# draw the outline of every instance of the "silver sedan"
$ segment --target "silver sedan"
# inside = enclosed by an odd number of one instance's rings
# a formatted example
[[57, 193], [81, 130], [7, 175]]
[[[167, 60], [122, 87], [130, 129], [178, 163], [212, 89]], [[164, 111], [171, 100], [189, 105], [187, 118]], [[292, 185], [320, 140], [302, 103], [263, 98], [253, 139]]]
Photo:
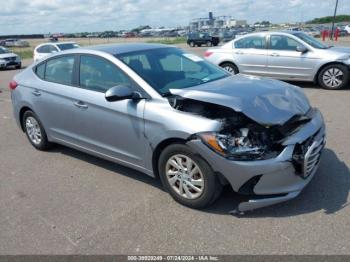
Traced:
[[165, 187], [175, 200], [189, 207], [202, 208], [214, 202], [224, 185], [230, 185], [234, 191], [249, 196], [250, 200], [239, 205], [236, 211], [240, 212], [282, 202], [296, 197], [315, 175], [325, 143], [325, 126], [321, 113], [312, 107], [300, 88], [275, 80], [239, 75], [234, 76], [201, 58], [173, 47], [150, 44], [119, 44], [74, 49], [58, 53], [28, 67], [16, 76], [10, 85], [14, 115], [19, 127], [25, 132], [30, 142], [36, 149], [47, 150], [55, 142], [138, 170], [153, 177], [159, 177]]
[[289, 31], [287, 32], [263, 32], [250, 34], [232, 41], [219, 48], [209, 49], [205, 54], [206, 58], [215, 64], [219, 65], [234, 74], [240, 73], [247, 74], [265, 76], [288, 81], [312, 81], [319, 84], [326, 89], [342, 89], [347, 85], [349, 77], [350, 53], [350, 48], [332, 47], [328, 47], [314, 38], [300, 31]]

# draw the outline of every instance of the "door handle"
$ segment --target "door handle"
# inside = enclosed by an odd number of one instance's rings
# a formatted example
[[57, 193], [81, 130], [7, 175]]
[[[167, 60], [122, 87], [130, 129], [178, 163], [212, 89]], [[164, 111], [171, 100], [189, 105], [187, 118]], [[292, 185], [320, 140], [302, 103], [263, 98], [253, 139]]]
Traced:
[[276, 57], [281, 56], [277, 53], [272, 53], [270, 56]]
[[36, 96], [40, 96], [41, 94], [41, 92], [37, 90], [35, 90], [31, 93]]
[[240, 55], [244, 54], [242, 51], [237, 51], [234, 53]]
[[80, 101], [76, 102], [75, 101], [74, 105], [79, 108], [83, 109], [87, 109], [88, 107], [84, 102]]

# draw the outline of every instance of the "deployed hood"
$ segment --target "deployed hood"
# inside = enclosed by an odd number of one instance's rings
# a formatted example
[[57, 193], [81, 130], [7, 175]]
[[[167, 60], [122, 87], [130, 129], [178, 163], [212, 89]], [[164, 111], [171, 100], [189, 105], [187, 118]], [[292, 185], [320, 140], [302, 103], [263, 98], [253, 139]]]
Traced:
[[300, 88], [291, 85], [283, 82], [266, 78], [262, 78], [240, 75], [235, 75], [223, 79], [184, 89], [171, 89], [170, 92], [175, 95], [190, 99], [216, 104], [230, 108], [237, 112], [240, 112], [260, 124], [271, 126], [274, 125], [282, 125], [296, 115], [305, 115], [310, 108], [308, 100]]

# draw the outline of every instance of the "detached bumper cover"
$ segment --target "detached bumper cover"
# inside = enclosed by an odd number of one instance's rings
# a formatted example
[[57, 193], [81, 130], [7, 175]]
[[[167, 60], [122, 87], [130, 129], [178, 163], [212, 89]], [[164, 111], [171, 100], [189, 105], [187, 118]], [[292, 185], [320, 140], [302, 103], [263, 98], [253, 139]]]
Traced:
[[[242, 203], [238, 207], [238, 211], [246, 211], [275, 204], [289, 200], [296, 197], [311, 180], [317, 171], [319, 159], [324, 145], [325, 129], [324, 122], [321, 113], [317, 110], [312, 120], [306, 124], [296, 133], [286, 139], [284, 143], [285, 147], [278, 157], [272, 159], [257, 161], [235, 161], [229, 160], [219, 155], [211, 150], [199, 140], [188, 141], [188, 144], [206, 160], [210, 164], [214, 171], [223, 175], [231, 185], [234, 191], [238, 192], [243, 185], [255, 177], [260, 177], [252, 189], [252, 193], [259, 198], [252, 197], [252, 200]], [[308, 170], [308, 174], [301, 174], [297, 172], [293, 162], [293, 155], [296, 144], [300, 144], [311, 138], [314, 142], [322, 144], [322, 148], [318, 148], [319, 150], [318, 161], [313, 166], [312, 170]]]

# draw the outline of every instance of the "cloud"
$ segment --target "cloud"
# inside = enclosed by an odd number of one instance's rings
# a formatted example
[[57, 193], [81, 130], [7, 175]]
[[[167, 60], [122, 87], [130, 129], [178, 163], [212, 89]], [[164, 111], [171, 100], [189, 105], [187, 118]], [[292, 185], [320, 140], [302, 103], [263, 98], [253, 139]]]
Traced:
[[[41, 33], [95, 31], [130, 29], [140, 25], [163, 26], [170, 26], [187, 25], [192, 18], [207, 17], [209, 11], [213, 11], [215, 15], [224, 15], [231, 16], [237, 19], [246, 19], [250, 22], [265, 20], [273, 22], [291, 22], [310, 19], [327, 15], [332, 15], [334, 4], [333, 0], [238, 0], [200, 0], [194, 1], [180, 0], [76, 0], [6, 0], [6, 5], [2, 5], [0, 12], [0, 34]], [[350, 12], [350, 5], [346, 5], [344, 0], [339, 0], [339, 13], [345, 14]]]

